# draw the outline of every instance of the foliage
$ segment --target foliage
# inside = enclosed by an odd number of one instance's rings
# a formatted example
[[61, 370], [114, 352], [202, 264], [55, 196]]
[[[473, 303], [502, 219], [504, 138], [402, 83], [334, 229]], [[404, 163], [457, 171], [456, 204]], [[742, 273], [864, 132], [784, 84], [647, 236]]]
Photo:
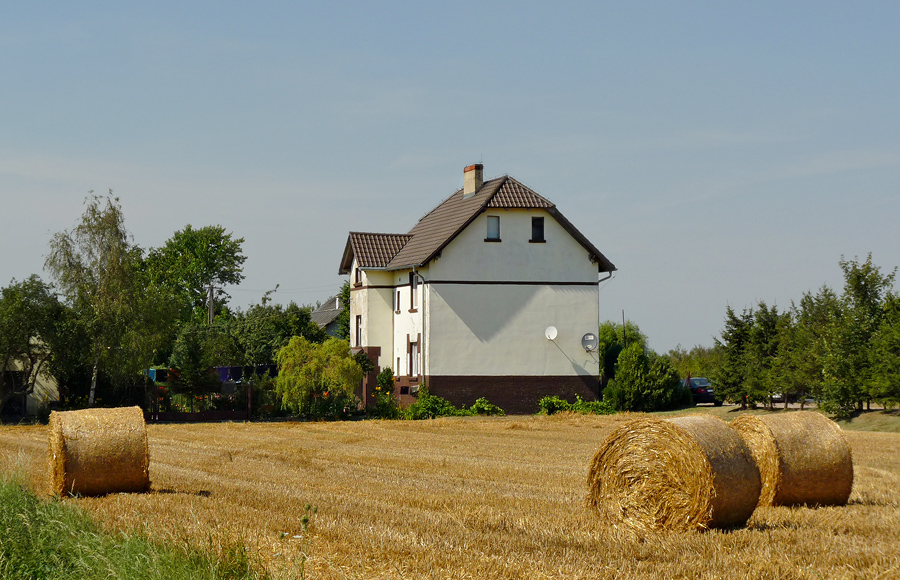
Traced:
[[874, 397], [887, 402], [895, 403], [900, 401], [900, 297], [892, 295], [885, 300], [884, 316], [878, 331], [872, 341], [872, 376], [870, 394]]
[[689, 374], [693, 377], [706, 377], [713, 376], [715, 372], [721, 365], [722, 349], [715, 346], [711, 347], [696, 345], [689, 352], [679, 345], [674, 349], [670, 350], [666, 355], [671, 365], [681, 377], [685, 377]]
[[142, 250], [132, 243], [119, 202], [111, 193], [106, 197], [91, 195], [86, 200], [86, 208], [79, 223], [70, 231], [59, 232], [53, 236], [45, 265], [66, 298], [86, 336], [89, 347], [87, 353], [92, 370], [89, 404], [93, 404], [99, 372], [102, 367], [115, 385], [121, 386], [134, 381], [141, 368], [146, 368], [153, 362], [154, 352], [168, 340], [175, 314], [171, 297], [165, 290], [149, 283], [142, 269]]
[[616, 412], [614, 408], [605, 401], [600, 400], [596, 401], [585, 401], [580, 396], [576, 396], [576, 402], [571, 405], [570, 409], [575, 412], [586, 414], [606, 415], [613, 414]]
[[599, 326], [598, 337], [598, 352], [601, 358], [601, 387], [605, 386], [611, 380], [615, 378], [616, 366], [619, 355], [626, 346], [638, 343], [642, 349], [647, 350], [647, 338], [635, 323], [627, 320], [623, 326], [611, 321], [606, 321]]
[[195, 323], [190, 323], [182, 327], [175, 344], [169, 363], [170, 368], [174, 369], [169, 378], [169, 384], [176, 393], [185, 393], [195, 396], [207, 393], [219, 387], [220, 383], [213, 368], [216, 364], [212, 347], [215, 343], [214, 339], [219, 333], [217, 328]]
[[402, 418], [412, 420], [433, 419], [439, 417], [468, 415], [472, 414], [457, 408], [444, 398], [433, 395], [428, 391], [427, 387], [424, 386], [419, 389], [417, 400], [402, 412]]
[[340, 297], [342, 309], [337, 319], [337, 328], [336, 333], [337, 337], [349, 341], [350, 337], [350, 281], [345, 281], [340, 290]]
[[152, 541], [139, 535], [105, 532], [86, 515], [76, 508], [56, 500], [46, 501], [28, 492], [23, 484], [3, 476], [0, 480], [0, 529], [4, 529], [3, 540], [0, 544], [0, 575], [5, 578], [37, 578], [49, 580], [76, 578], [88, 580], [114, 578], [157, 580], [198, 579], [255, 579], [267, 576], [260, 565], [253, 562], [244, 547], [237, 544], [222, 546], [220, 559], [216, 559], [205, 549], [184, 544], [168, 545]]
[[870, 253], [865, 262], [860, 264], [858, 260], [841, 260], [840, 265], [844, 275], [844, 290], [841, 300], [840, 315], [832, 317], [826, 329], [822, 364], [824, 377], [824, 406], [827, 411], [842, 416], [847, 416], [856, 408], [861, 408], [863, 401], [879, 390], [872, 363], [874, 342], [884, 317], [886, 301], [892, 296], [892, 288], [896, 273], [896, 268], [889, 274], [882, 274], [879, 267], [873, 264]]
[[576, 396], [576, 403], [571, 403], [555, 395], [553, 396], [545, 396], [538, 402], [541, 409], [541, 414], [551, 415], [560, 412], [568, 411], [586, 414], [592, 414], [604, 415], [616, 413], [615, 411], [607, 401], [584, 401], [580, 396]]
[[393, 371], [390, 367], [386, 367], [376, 376], [376, 386], [374, 395], [375, 405], [374, 415], [386, 419], [395, 419], [400, 418], [401, 412], [398, 401], [394, 392], [394, 386]]
[[716, 346], [722, 350], [721, 364], [718, 371], [710, 374], [715, 381], [718, 395], [726, 400], [741, 403], [742, 408], [746, 408], [748, 402], [744, 388], [744, 382], [747, 375], [744, 362], [749, 343], [749, 330], [753, 322], [753, 313], [746, 309], [738, 316], [730, 305], [726, 309], [725, 327], [721, 334], [721, 340], [716, 339]]
[[567, 401], [555, 395], [551, 396], [545, 396], [540, 399], [539, 404], [542, 414], [552, 415], [558, 412], [571, 410], [571, 405]]
[[603, 399], [609, 406], [618, 411], [657, 411], [671, 409], [690, 404], [690, 391], [683, 386], [682, 382], [666, 357], [661, 357], [650, 351], [646, 352], [640, 343], [633, 343], [623, 350], [619, 357], [616, 373], [616, 378], [612, 380], [603, 393]]
[[38, 276], [33, 275], [19, 284], [14, 279], [7, 287], [0, 289], [0, 409], [12, 396], [32, 394], [39, 375], [48, 370], [54, 347], [60, 343], [60, 322], [65, 311], [50, 286], [41, 281]]
[[355, 360], [359, 365], [364, 375], [375, 370], [376, 366], [369, 357], [367, 353], [363, 350], [359, 350], [353, 355]]
[[277, 359], [280, 370], [275, 382], [276, 390], [284, 405], [296, 413], [313, 418], [338, 418], [346, 416], [355, 409], [354, 390], [362, 379], [362, 369], [350, 353], [348, 342], [335, 338], [330, 338], [320, 345], [312, 343], [302, 336], [295, 336], [278, 352]]
[[485, 397], [479, 397], [469, 409], [469, 412], [475, 415], [500, 416], [504, 416], [505, 412], [502, 408], [489, 402]]
[[208, 285], [215, 286], [215, 300], [218, 314], [225, 313], [228, 296], [220, 286], [228, 284], [238, 284], [243, 280], [242, 267], [246, 258], [242, 252], [243, 238], [234, 238], [220, 225], [200, 227], [196, 230], [189, 224], [182, 230], [177, 232], [160, 248], [151, 249], [147, 259], [147, 269], [151, 283], [169, 288], [178, 293], [183, 307], [193, 312], [195, 321], [207, 321], [208, 297]]
[[274, 362], [280, 349], [287, 345], [293, 336], [302, 336], [312, 343], [321, 343], [326, 337], [324, 330], [310, 320], [311, 311], [309, 307], [301, 307], [292, 301], [286, 306], [279, 304], [271, 304], [264, 298], [261, 304], [252, 306], [245, 312], [238, 312], [228, 323], [229, 331], [241, 353], [239, 364], [255, 365], [260, 364], [270, 364]]
[[719, 394], [744, 406], [761, 401], [768, 402], [774, 394], [782, 395], [786, 404], [790, 398], [804, 399], [811, 394], [827, 412], [846, 417], [862, 406], [864, 401], [876, 399], [888, 402], [898, 399], [899, 393], [894, 369], [900, 368], [900, 350], [896, 346], [896, 296], [892, 291], [897, 269], [885, 274], [873, 263], [870, 253], [865, 261], [841, 259], [840, 264], [844, 277], [844, 288], [840, 296], [825, 285], [816, 294], [805, 293], [799, 303], [782, 313], [762, 302], [738, 315], [730, 306], [726, 311], [725, 327], [715, 347], [722, 353], [717, 369], [709, 374], [717, 381]]

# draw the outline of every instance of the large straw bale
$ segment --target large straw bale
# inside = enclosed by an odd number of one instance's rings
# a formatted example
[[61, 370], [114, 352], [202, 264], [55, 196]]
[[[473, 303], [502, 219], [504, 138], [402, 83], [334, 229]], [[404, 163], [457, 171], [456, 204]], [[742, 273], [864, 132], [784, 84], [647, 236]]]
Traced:
[[761, 486], [760, 475], [744, 442], [725, 422], [714, 416], [682, 416], [669, 420], [644, 417], [630, 421], [610, 434], [594, 457], [588, 473], [588, 506], [597, 511], [602, 519], [617, 527], [621, 525], [633, 531], [664, 530], [682, 531], [740, 526], [746, 523], [756, 506]]
[[51, 413], [49, 424], [49, 485], [51, 493], [58, 495], [68, 494], [97, 495], [119, 492], [143, 492], [149, 490], [149, 455], [147, 434], [142, 410], [136, 406], [131, 408], [93, 409]]
[[800, 411], [767, 415], [742, 415], [730, 423], [746, 442], [759, 468], [763, 484], [759, 505], [844, 505], [850, 496], [853, 480], [852, 453], [840, 426], [817, 412]]

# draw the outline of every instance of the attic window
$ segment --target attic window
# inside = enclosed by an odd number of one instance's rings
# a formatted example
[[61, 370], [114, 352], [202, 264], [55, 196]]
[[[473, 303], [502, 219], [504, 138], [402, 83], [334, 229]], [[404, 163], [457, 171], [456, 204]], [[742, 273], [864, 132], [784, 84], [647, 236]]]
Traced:
[[487, 235], [485, 239], [486, 242], [500, 242], [500, 216], [487, 216]]
[[546, 241], [544, 237], [544, 217], [532, 217], [532, 236], [529, 243], [545, 243]]

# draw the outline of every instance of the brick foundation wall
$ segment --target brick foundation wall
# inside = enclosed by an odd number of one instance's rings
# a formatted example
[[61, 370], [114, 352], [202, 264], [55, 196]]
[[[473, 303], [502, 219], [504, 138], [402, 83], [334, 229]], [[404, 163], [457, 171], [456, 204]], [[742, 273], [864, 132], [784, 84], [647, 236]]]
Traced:
[[431, 394], [447, 399], [456, 406], [470, 406], [480, 397], [485, 397], [490, 402], [504, 409], [507, 414], [532, 414], [539, 411], [538, 401], [545, 396], [557, 396], [574, 403], [576, 395], [585, 400], [591, 401], [600, 399], [599, 378], [590, 376], [428, 376], [425, 381]]

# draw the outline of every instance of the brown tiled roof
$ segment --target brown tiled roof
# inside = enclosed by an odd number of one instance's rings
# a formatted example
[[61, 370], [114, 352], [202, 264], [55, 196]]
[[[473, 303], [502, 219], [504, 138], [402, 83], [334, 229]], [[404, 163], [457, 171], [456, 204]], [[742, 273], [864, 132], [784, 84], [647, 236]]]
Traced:
[[409, 233], [412, 237], [408, 244], [391, 260], [388, 266], [391, 270], [415, 266], [421, 266], [429, 261], [461, 231], [482, 212], [485, 206], [508, 178], [502, 177], [487, 182], [473, 195], [464, 198], [463, 190], [459, 190], [423, 217]]
[[542, 208], [549, 208], [554, 207], [553, 203], [522, 184], [513, 178], [510, 177], [505, 180], [497, 192], [489, 201], [486, 206], [492, 208], [506, 208], [510, 209], [517, 208], [531, 209]]
[[[362, 267], [376, 267], [391, 270], [421, 266], [429, 262], [467, 226], [487, 208], [528, 209], [544, 209], [554, 217], [589, 253], [597, 263], [601, 272], [611, 272], [617, 268], [595, 247], [558, 211], [553, 203], [511, 177], [504, 176], [485, 182], [475, 194], [465, 198], [463, 190], [457, 191], [423, 217], [408, 234], [365, 234], [351, 233], [345, 250], [340, 273], [348, 274], [355, 254]], [[360, 236], [380, 236], [384, 238], [378, 252], [372, 251], [376, 241]], [[393, 247], [397, 247], [393, 254], [387, 255]]]
[[369, 233], [351, 232], [346, 245], [339, 273], [344, 274], [349, 273], [354, 256], [359, 266], [365, 268], [384, 268], [410, 239], [411, 235], [399, 234]]

